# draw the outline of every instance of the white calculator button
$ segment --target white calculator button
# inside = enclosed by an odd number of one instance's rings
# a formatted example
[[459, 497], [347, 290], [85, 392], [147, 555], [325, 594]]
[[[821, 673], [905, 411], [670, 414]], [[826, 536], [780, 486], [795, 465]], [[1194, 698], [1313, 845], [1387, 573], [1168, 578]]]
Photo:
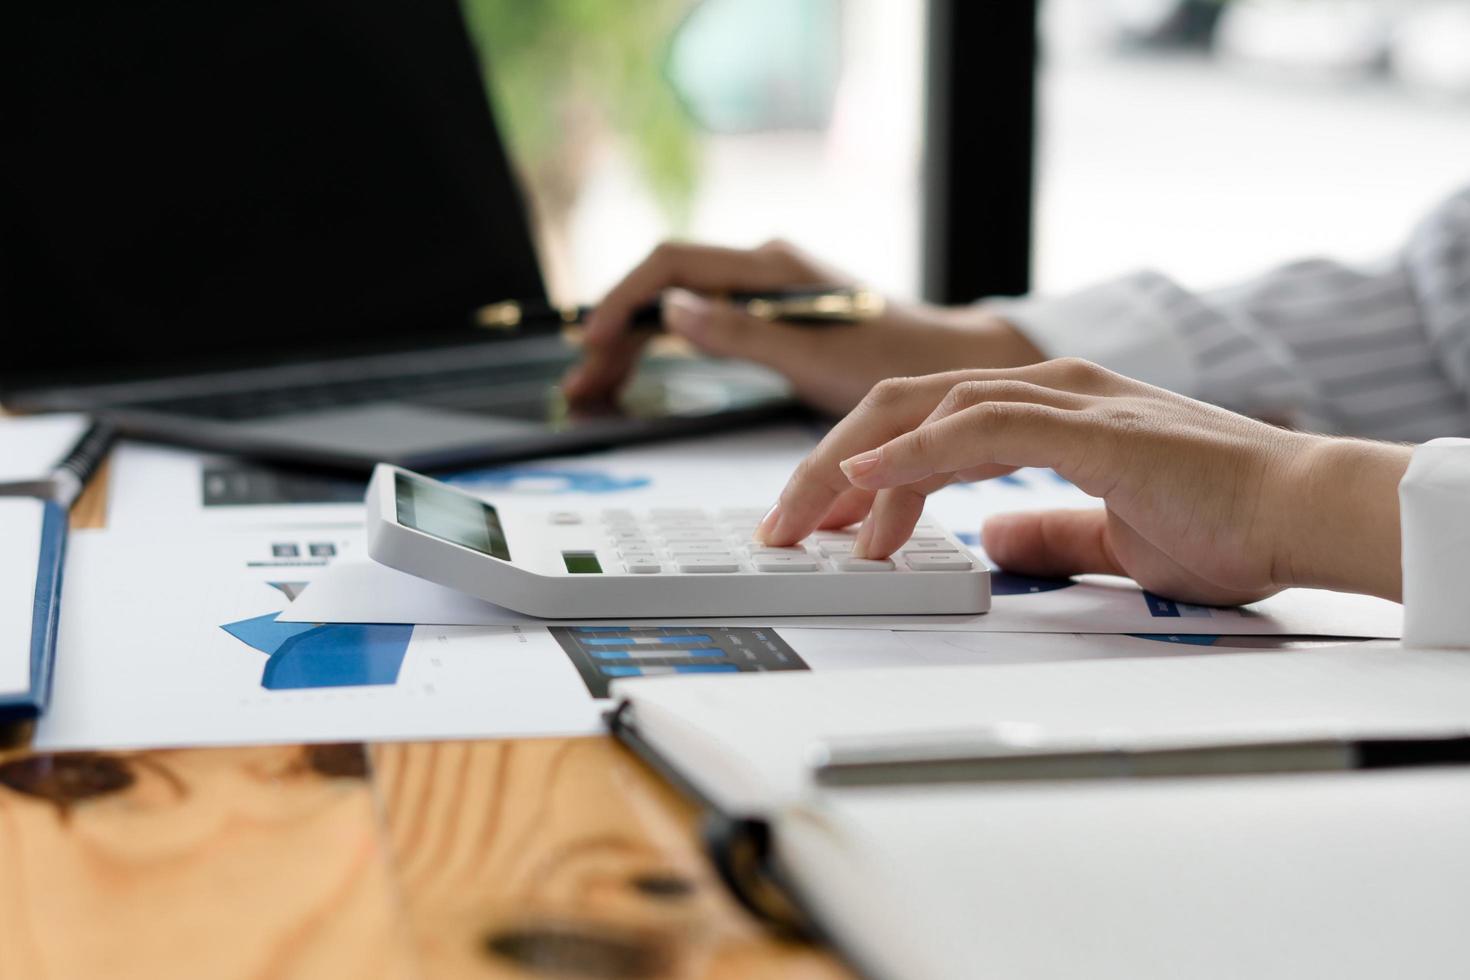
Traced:
[[717, 573], [736, 572], [740, 569], [738, 562], [732, 558], [717, 558], [712, 556], [678, 557], [678, 570], [682, 573]]
[[697, 508], [680, 508], [663, 507], [659, 508], [652, 508], [649, 512], [650, 516], [656, 519], [669, 518], [686, 518], [707, 519], [707, 515], [704, 511]]
[[662, 568], [660, 562], [649, 560], [625, 560], [625, 565], [629, 573], [638, 574], [649, 574], [661, 572]]
[[817, 531], [811, 537], [818, 542], [853, 540], [856, 538], [856, 531], [837, 530], [833, 531]]
[[716, 543], [725, 544], [728, 540], [724, 535], [713, 533], [679, 533], [677, 534], [670, 534], [663, 538], [665, 544], [671, 548], [696, 543]]
[[642, 560], [655, 560], [657, 556], [653, 550], [640, 548], [620, 548], [618, 551], [619, 557], [625, 561]]
[[822, 554], [827, 557], [837, 557], [849, 555], [853, 549], [855, 542], [850, 540], [845, 541], [828, 541], [819, 543], [819, 548]]
[[947, 541], [923, 541], [911, 540], [900, 549], [906, 554], [917, 553], [957, 553], [956, 547]]
[[727, 543], [715, 541], [709, 542], [698, 541], [694, 542], [686, 542], [670, 543], [670, 551], [677, 555], [690, 555], [707, 554], [731, 556], [731, 549]]
[[755, 559], [755, 564], [758, 571], [783, 573], [792, 572], [818, 572], [819, 565], [815, 560], [786, 557], [760, 557]]
[[973, 564], [969, 559], [956, 554], [905, 554], [906, 562], [910, 568], [918, 571], [931, 570], [966, 570], [971, 568]]
[[574, 525], [581, 524], [583, 520], [582, 516], [574, 512], [556, 512], [550, 515], [550, 520], [552, 524], [561, 525]]
[[731, 521], [745, 521], [758, 522], [763, 519], [768, 510], [761, 508], [726, 508], [719, 511], [719, 516], [723, 519]]
[[642, 538], [646, 536], [644, 531], [636, 527], [631, 526], [629, 527], [613, 527], [609, 529], [609, 533], [612, 538], [619, 540]]
[[804, 558], [808, 555], [806, 549], [800, 546], [786, 546], [778, 547], [770, 546], [754, 545], [749, 548], [752, 557], [795, 557]]
[[604, 520], [609, 521], [626, 522], [635, 521], [636, 517], [632, 511], [627, 509], [618, 509], [606, 509], [602, 511], [602, 516]]
[[896, 564], [890, 559], [872, 559], [845, 557], [841, 557], [835, 560], [835, 566], [839, 571], [850, 572], [868, 572], [893, 570]]

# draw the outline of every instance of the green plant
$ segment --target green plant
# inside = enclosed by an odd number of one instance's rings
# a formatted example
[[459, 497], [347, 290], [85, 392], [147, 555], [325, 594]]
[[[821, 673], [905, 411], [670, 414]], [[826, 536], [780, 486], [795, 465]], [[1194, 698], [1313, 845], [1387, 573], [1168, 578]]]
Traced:
[[463, 0], [467, 24], [486, 68], [487, 87], [511, 153], [530, 192], [544, 244], [554, 250], [564, 231], [597, 145], [609, 137], [622, 142], [643, 173], [650, 189], [676, 226], [685, 220], [698, 172], [695, 127], [660, 71], [667, 41], [689, 3], [684, 0]]

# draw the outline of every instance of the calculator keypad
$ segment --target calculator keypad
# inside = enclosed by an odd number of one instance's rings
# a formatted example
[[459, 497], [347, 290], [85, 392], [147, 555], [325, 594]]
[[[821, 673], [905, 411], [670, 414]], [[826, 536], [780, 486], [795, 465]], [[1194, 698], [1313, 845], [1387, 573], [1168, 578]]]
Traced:
[[[626, 509], [608, 509], [599, 516], [603, 531], [625, 570], [631, 574], [728, 574], [747, 571], [772, 574], [853, 573], [881, 573], [904, 569], [916, 571], [965, 571], [974, 567], [974, 559], [935, 525], [924, 520], [911, 537], [891, 559], [864, 559], [851, 556], [857, 533], [853, 530], [824, 530], [791, 547], [770, 547], [754, 539], [754, 531], [766, 512], [755, 509], [726, 509], [713, 514], [692, 508], [655, 508], [643, 516]], [[549, 518], [553, 524], [572, 525], [597, 520], [568, 512], [558, 512]]]

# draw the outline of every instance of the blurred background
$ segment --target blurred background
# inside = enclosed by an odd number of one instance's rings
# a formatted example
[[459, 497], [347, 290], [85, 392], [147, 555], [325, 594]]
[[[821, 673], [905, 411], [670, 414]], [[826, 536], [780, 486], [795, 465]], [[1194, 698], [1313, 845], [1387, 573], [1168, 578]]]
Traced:
[[[1194, 286], [1223, 282], [1304, 253], [1371, 259], [1397, 244], [1420, 212], [1470, 177], [1470, 0], [1040, 0], [1037, 42], [1039, 53], [1031, 286], [1042, 291], [1066, 290], [1140, 266], [1163, 268]], [[648, 0], [633, 4], [564, 0], [465, 0], [468, 19], [489, 71], [489, 86], [532, 203], [543, 260], [557, 300], [593, 301], [662, 238], [673, 236], [744, 246], [780, 236], [886, 290], [909, 297], [923, 294], [925, 156], [935, 136], [927, 73], [934, 54], [934, 0]], [[982, 36], [964, 55], [981, 61], [1006, 54]], [[969, 133], [979, 148], [1017, 136], [984, 131]], [[957, 90], [957, 105], [1009, 94]], [[988, 179], [960, 172], [952, 181]]]

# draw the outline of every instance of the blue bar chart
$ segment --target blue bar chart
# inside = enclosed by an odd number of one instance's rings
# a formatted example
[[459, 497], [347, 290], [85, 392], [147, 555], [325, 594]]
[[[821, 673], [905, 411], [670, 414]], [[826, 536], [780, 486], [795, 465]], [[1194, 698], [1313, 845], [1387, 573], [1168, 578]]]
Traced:
[[549, 630], [579, 672], [594, 698], [608, 698], [610, 682], [614, 679], [672, 674], [728, 673], [809, 669], [807, 665], [772, 628], [678, 627], [603, 627], [554, 627]]

